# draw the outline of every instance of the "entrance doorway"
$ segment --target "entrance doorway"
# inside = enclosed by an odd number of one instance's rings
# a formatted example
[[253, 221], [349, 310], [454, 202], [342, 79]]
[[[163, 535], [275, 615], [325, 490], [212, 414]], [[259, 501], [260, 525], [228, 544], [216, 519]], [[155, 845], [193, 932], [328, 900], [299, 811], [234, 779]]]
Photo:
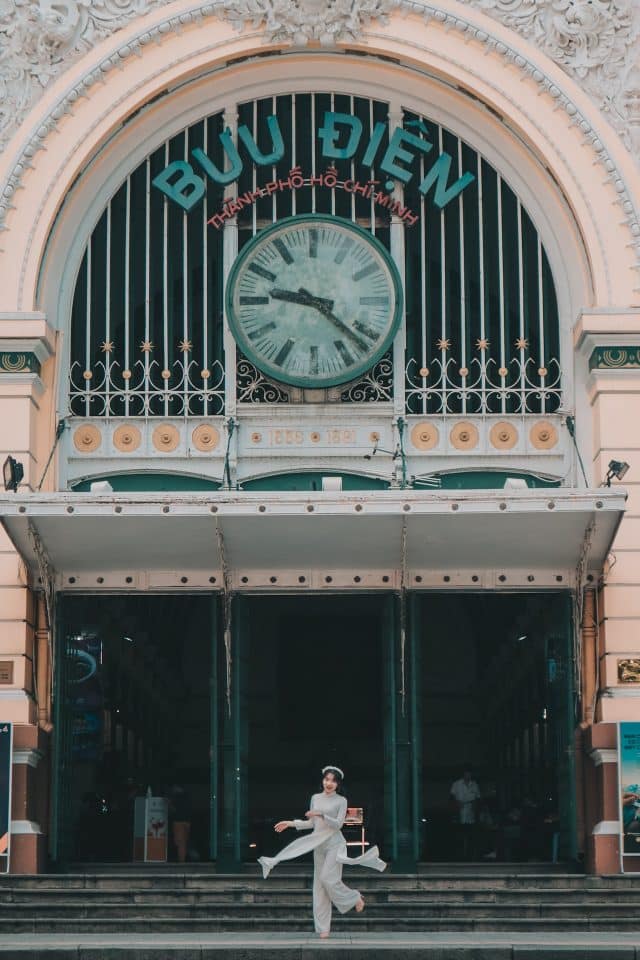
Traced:
[[[214, 600], [207, 595], [124, 596], [65, 596], [60, 599], [55, 685], [55, 762], [52, 828], [52, 857], [59, 862], [131, 861], [133, 856], [133, 810], [135, 799], [151, 789], [153, 795], [167, 797], [182, 790], [181, 809], [188, 808], [191, 828], [187, 857], [190, 861], [210, 859], [210, 687], [212, 638], [215, 622]], [[177, 855], [170, 842], [169, 857]]]
[[367, 832], [381, 843], [384, 823], [383, 796], [384, 749], [383, 744], [383, 598], [326, 596], [303, 598], [288, 597], [247, 599], [248, 645], [246, 651], [248, 666], [248, 838], [252, 857], [279, 849], [284, 841], [272, 831], [276, 820], [304, 816], [311, 794], [321, 789], [321, 767], [333, 763], [345, 771], [345, 792], [350, 806], [363, 808]]
[[[575, 859], [574, 684], [570, 597], [566, 594], [508, 595], [427, 595], [416, 598], [416, 633], [422, 677], [421, 711], [423, 824], [422, 858], [431, 861], [459, 860], [523, 862]], [[460, 824], [460, 808], [450, 789], [464, 774], [466, 769], [479, 789], [479, 798], [466, 811], [473, 823]]]

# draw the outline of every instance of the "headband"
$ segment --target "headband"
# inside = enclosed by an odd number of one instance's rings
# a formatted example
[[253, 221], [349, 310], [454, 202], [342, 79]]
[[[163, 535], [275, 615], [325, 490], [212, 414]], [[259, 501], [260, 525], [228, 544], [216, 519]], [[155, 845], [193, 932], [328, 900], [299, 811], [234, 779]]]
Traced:
[[328, 765], [330, 766], [325, 766], [322, 770], [323, 775], [329, 771], [334, 771], [338, 773], [343, 780], [344, 778], [344, 774], [342, 770], [336, 766], [332, 765]]

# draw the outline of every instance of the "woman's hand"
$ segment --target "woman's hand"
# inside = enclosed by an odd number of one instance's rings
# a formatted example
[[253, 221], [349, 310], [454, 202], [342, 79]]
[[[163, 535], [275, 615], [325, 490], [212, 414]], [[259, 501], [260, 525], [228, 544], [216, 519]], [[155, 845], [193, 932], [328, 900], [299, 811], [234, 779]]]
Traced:
[[305, 813], [305, 818], [323, 817], [323, 814], [321, 812], [314, 810], [310, 810]]
[[285, 821], [287, 820], [278, 822], [273, 829], [278, 833], [280, 833], [289, 828], [294, 826], [293, 825], [292, 821]]

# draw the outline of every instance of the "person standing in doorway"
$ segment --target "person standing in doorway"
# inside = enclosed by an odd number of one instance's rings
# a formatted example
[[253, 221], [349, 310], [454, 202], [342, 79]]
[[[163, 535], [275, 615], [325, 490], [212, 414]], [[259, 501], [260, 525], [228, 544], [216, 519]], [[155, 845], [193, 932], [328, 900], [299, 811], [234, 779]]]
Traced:
[[454, 801], [460, 840], [460, 850], [462, 859], [469, 861], [475, 857], [475, 837], [477, 813], [476, 808], [481, 796], [480, 790], [477, 783], [473, 778], [471, 769], [467, 768], [463, 772], [463, 776], [452, 784], [450, 794]]
[[359, 891], [349, 888], [342, 880], [342, 868], [344, 864], [360, 865], [383, 872], [387, 864], [379, 858], [378, 846], [372, 846], [363, 856], [348, 858], [346, 843], [341, 831], [347, 809], [347, 799], [339, 793], [345, 775], [340, 768], [332, 766], [323, 767], [322, 792], [313, 795], [304, 820], [284, 820], [277, 823], [274, 829], [278, 834], [289, 828], [312, 831], [309, 835], [295, 840], [274, 857], [263, 856], [258, 859], [265, 879], [276, 864], [298, 857], [312, 850], [314, 854], [313, 912], [315, 929], [321, 938], [327, 938], [330, 933], [332, 905], [344, 914], [353, 908], [359, 913], [364, 910], [365, 902]]

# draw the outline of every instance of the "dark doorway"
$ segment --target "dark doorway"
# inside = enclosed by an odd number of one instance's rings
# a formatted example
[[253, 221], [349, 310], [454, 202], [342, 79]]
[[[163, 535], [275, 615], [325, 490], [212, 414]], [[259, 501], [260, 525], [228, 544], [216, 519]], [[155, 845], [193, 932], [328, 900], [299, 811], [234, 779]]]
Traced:
[[383, 636], [382, 599], [373, 597], [326, 597], [318, 598], [270, 598], [246, 600], [250, 607], [248, 657], [249, 672], [248, 817], [251, 856], [272, 852], [282, 846], [282, 838], [272, 833], [275, 820], [303, 816], [309, 805], [310, 795], [320, 789], [321, 767], [333, 763], [345, 771], [345, 792], [350, 806], [363, 807], [367, 832], [380, 840], [383, 824]]
[[[53, 858], [62, 861], [131, 861], [133, 856], [133, 808], [135, 799], [150, 790], [155, 796], [168, 797], [176, 786], [186, 792], [191, 822], [188, 860], [209, 859], [210, 759], [210, 680], [214, 608], [211, 596], [159, 596], [78, 596], [61, 598], [56, 667], [56, 711], [53, 840]], [[169, 840], [169, 858], [176, 857]]]
[[[521, 862], [572, 859], [575, 855], [575, 783], [573, 763], [574, 687], [570, 597], [566, 594], [508, 595], [425, 595], [419, 598], [417, 633], [420, 651], [422, 686], [422, 756], [423, 860], [440, 861], [460, 860]], [[460, 808], [450, 789], [467, 769], [478, 786], [480, 798], [473, 802], [472, 824], [460, 824]]]

